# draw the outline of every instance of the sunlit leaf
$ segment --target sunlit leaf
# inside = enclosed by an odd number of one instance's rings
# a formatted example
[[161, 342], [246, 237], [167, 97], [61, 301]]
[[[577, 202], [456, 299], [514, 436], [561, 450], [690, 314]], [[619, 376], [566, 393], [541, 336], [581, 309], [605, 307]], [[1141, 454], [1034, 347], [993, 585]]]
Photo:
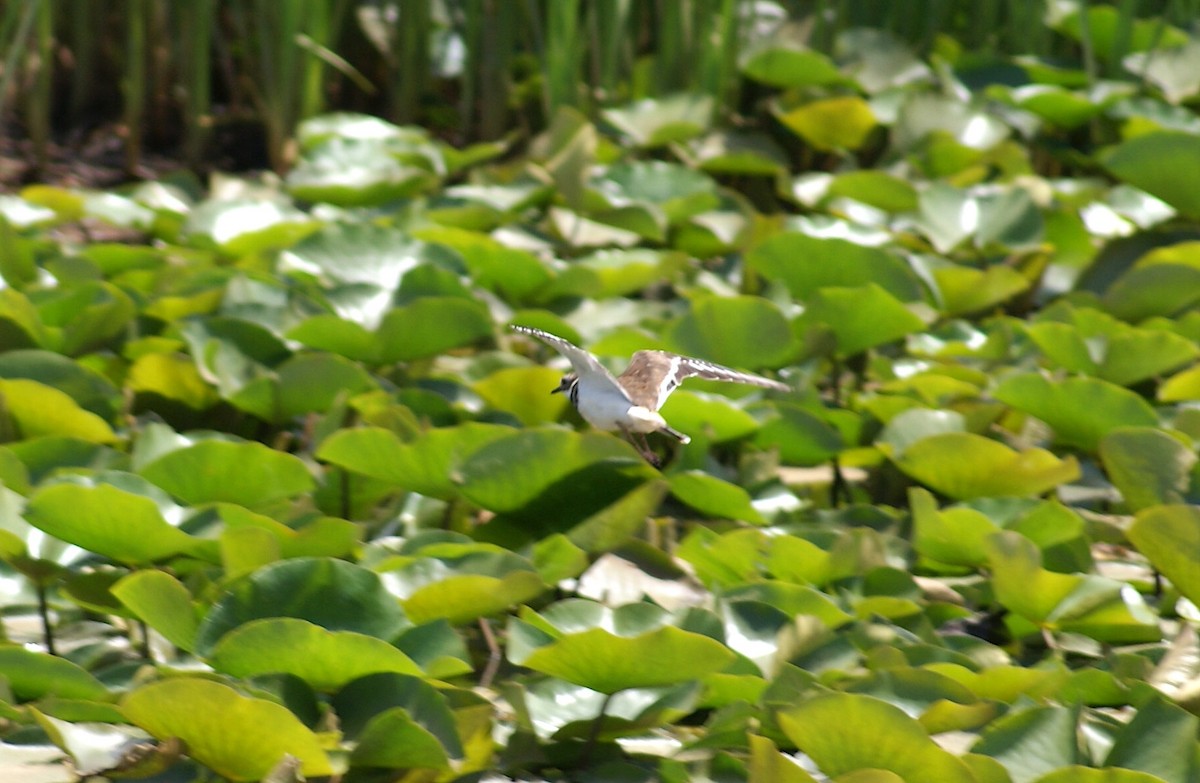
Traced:
[[868, 102], [856, 96], [843, 96], [815, 100], [797, 107], [781, 111], [778, 116], [781, 123], [818, 150], [853, 150], [861, 147], [878, 122]]
[[295, 456], [278, 451], [256, 442], [238, 443], [216, 440], [206, 440], [168, 453], [145, 465], [139, 472], [148, 479], [185, 502], [193, 504], [223, 501], [254, 507], [297, 495], [312, 489], [314, 481], [306, 466]]
[[666, 626], [645, 634], [629, 637], [616, 635], [599, 627], [565, 636], [533, 651], [518, 662], [524, 666], [603, 693], [613, 693], [630, 688], [662, 686], [699, 678], [719, 670], [733, 660], [734, 653], [712, 638], [670, 626]]
[[386, 481], [407, 490], [447, 500], [459, 492], [457, 484], [461, 463], [474, 452], [491, 442], [514, 433], [511, 427], [473, 422], [453, 427], [431, 429], [410, 443], [403, 443], [394, 433], [378, 428], [342, 429], [323, 442], [317, 454], [319, 458], [346, 469]]
[[1105, 469], [1132, 511], [1139, 511], [1156, 505], [1182, 503], [1187, 496], [1192, 470], [1198, 459], [1190, 445], [1160, 429], [1138, 427], [1117, 429], [1111, 432], [1100, 441], [1099, 453]]
[[668, 326], [667, 338], [678, 352], [709, 359], [719, 363], [751, 368], [782, 366], [790, 359], [798, 347], [786, 319], [776, 306], [762, 298], [743, 296], [739, 297], [708, 297], [694, 301], [688, 313]]
[[752, 505], [750, 495], [741, 488], [700, 471], [687, 471], [670, 475], [669, 482], [672, 495], [690, 507], [708, 515], [760, 524], [764, 521], [761, 515]]
[[78, 665], [63, 658], [50, 656], [16, 646], [0, 646], [0, 673], [7, 683], [13, 696], [22, 701], [28, 701], [53, 696], [61, 698], [103, 701], [109, 701], [112, 697], [107, 688], [91, 674]]
[[1095, 378], [1070, 378], [1056, 382], [1037, 373], [1013, 375], [1001, 382], [994, 392], [996, 399], [1040, 419], [1053, 428], [1057, 441], [1095, 452], [1103, 435], [1120, 427], [1156, 426], [1159, 420], [1153, 409], [1143, 398], [1131, 391]]
[[842, 239], [813, 237], [797, 232], [786, 232], [770, 237], [746, 253], [746, 263], [771, 278], [784, 282], [793, 296], [804, 301], [823, 288], [864, 286], [875, 283], [900, 301], [912, 301], [921, 298], [921, 286], [911, 267], [899, 258], [881, 249], [862, 245]]
[[362, 676], [381, 672], [420, 675], [422, 671], [410, 658], [386, 641], [351, 631], [331, 631], [301, 619], [282, 617], [260, 619], [243, 624], [222, 637], [209, 656], [214, 669], [239, 677], [284, 673], [298, 676], [318, 691], [333, 691]]
[[1129, 538], [1157, 569], [1167, 576], [1181, 593], [1194, 603], [1200, 602], [1200, 571], [1197, 567], [1197, 552], [1200, 552], [1200, 510], [1193, 505], [1155, 505], [1139, 512], [1134, 524], [1128, 531]]
[[394, 597], [389, 594], [376, 574], [366, 568], [331, 558], [299, 558], [270, 564], [237, 582], [218, 598], [202, 621], [196, 637], [197, 652], [207, 655], [225, 633], [254, 620], [276, 617], [296, 617], [332, 631], [345, 630], [389, 640], [407, 626], [408, 621]]
[[1200, 198], [1188, 173], [1200, 167], [1200, 139], [1192, 134], [1170, 131], [1158, 131], [1134, 137], [1121, 143], [1101, 156], [1101, 162], [1120, 180], [1143, 190], [1165, 201], [1185, 215], [1194, 218], [1200, 216]]
[[32, 497], [27, 514], [30, 523], [60, 539], [121, 562], [132, 564], [145, 564], [193, 550], [198, 543], [195, 539], [165, 521], [153, 500], [106, 485], [87, 487], [71, 484], [59, 484], [46, 487]]
[[924, 327], [922, 320], [887, 291], [875, 283], [860, 287], [829, 287], [820, 289], [810, 298], [807, 308], [797, 321], [801, 329], [828, 328], [836, 339], [836, 355], [843, 357], [854, 356], [868, 349], [897, 340]]
[[228, 686], [209, 680], [186, 677], [177, 677], [144, 685], [128, 693], [121, 702], [121, 709], [130, 721], [161, 740], [180, 738], [186, 745], [188, 755], [223, 776], [236, 781], [260, 781], [287, 753], [299, 759], [304, 774], [311, 776], [329, 775], [334, 772], [316, 735], [301, 723], [295, 715], [282, 705], [263, 699], [243, 696]]
[[141, 620], [161, 634], [169, 641], [183, 650], [194, 650], [198, 619], [191, 595], [185, 586], [171, 575], [161, 571], [146, 569], [129, 574], [112, 588], [112, 593]]
[[997, 441], [967, 432], [952, 432], [930, 436], [912, 444], [894, 460], [896, 465], [909, 476], [950, 497], [960, 499], [995, 496], [1022, 495], [1038, 495], [1079, 477], [1081, 471], [1075, 457], [1060, 459], [1049, 451], [1034, 448], [1018, 451]]
[[961, 760], [937, 746], [918, 722], [896, 707], [870, 696], [837, 693], [817, 696], [799, 705], [782, 710], [778, 716], [780, 726], [791, 741], [811, 758], [823, 773], [834, 776], [870, 769], [888, 770], [904, 780], [928, 780], [972, 782], [975, 778]]

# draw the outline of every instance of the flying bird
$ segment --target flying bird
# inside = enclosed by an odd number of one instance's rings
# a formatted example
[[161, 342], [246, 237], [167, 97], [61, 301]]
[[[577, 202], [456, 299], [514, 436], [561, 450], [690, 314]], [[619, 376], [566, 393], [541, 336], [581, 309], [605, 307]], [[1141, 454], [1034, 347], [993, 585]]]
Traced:
[[563, 376], [559, 385], [551, 393], [566, 392], [571, 402], [585, 420], [598, 429], [621, 432], [649, 462], [657, 465], [659, 460], [646, 441], [646, 433], [661, 432], [685, 444], [691, 442], [689, 437], [669, 426], [659, 411], [671, 393], [688, 377], [751, 385], [781, 391], [789, 391], [790, 387], [780, 382], [698, 359], [656, 350], [644, 350], [634, 353], [624, 373], [615, 377], [590, 353], [561, 338], [538, 329], [513, 325], [515, 331], [536, 337], [554, 348], [570, 361], [573, 371]]

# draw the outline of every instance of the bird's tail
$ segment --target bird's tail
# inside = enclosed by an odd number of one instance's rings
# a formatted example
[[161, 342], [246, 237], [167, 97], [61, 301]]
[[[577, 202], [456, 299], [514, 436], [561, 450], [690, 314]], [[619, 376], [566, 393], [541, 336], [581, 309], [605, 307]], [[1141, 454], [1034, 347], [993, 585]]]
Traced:
[[668, 426], [664, 425], [659, 431], [674, 438], [684, 445], [690, 443], [690, 437]]

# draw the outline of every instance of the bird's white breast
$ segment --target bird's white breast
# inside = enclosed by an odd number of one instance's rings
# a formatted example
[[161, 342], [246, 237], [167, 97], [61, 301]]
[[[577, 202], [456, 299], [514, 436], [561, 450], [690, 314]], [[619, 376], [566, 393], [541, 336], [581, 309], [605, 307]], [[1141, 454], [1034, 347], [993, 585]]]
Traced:
[[601, 430], [626, 430], [636, 432], [653, 432], [664, 426], [665, 422], [659, 414], [650, 411], [643, 407], [634, 405], [606, 379], [588, 377], [584, 377], [579, 380], [578, 398], [579, 402], [578, 409], [581, 416], [591, 425]]

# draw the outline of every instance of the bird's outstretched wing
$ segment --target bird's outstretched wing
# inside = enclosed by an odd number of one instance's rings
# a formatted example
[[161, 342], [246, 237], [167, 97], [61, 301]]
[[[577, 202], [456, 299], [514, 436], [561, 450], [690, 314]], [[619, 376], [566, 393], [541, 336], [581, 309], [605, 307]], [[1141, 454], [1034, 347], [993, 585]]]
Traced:
[[692, 377], [750, 385], [781, 391], [789, 391], [790, 387], [780, 382], [706, 361], [660, 351], [639, 351], [633, 355], [628, 367], [619, 379], [633, 401], [653, 411], [657, 411], [665, 402], [671, 393], [687, 378]]
[[513, 324], [512, 329], [517, 332], [533, 336], [543, 341], [555, 349], [566, 358], [571, 364], [575, 374], [581, 379], [588, 378], [592, 383], [604, 378], [623, 394], [624, 392], [617, 380], [595, 357], [588, 352], [559, 337], [538, 329]]

